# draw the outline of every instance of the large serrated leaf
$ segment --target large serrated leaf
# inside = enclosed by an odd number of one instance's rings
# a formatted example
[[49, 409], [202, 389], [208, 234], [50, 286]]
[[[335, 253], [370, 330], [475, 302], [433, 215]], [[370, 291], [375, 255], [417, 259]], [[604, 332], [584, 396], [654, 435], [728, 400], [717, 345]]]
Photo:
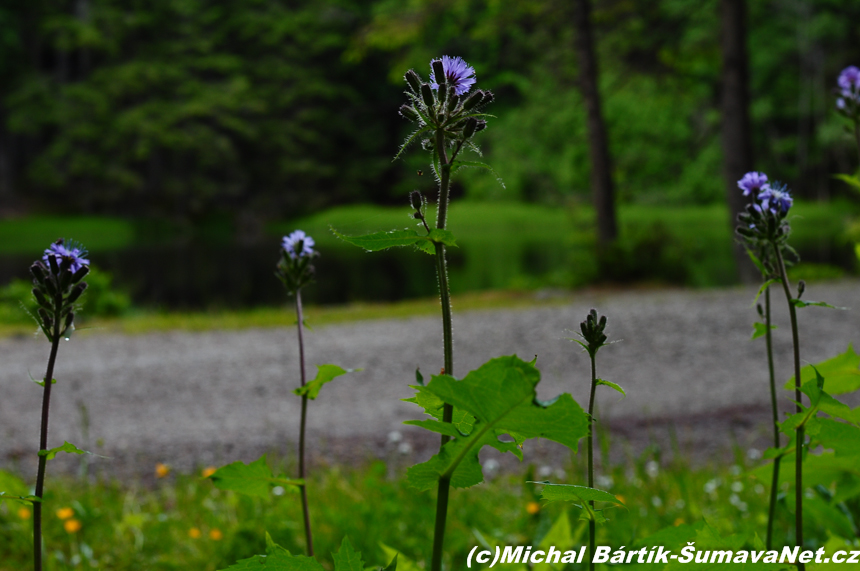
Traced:
[[344, 369], [336, 365], [330, 364], [317, 365], [317, 374], [315, 378], [307, 383], [302, 387], [296, 388], [293, 392], [300, 396], [307, 395], [309, 399], [314, 400], [318, 395], [323, 385], [331, 381], [336, 377], [353, 372], [361, 371], [363, 369]]
[[277, 485], [288, 487], [302, 487], [303, 480], [278, 478], [274, 477], [266, 462], [265, 453], [261, 458], [247, 465], [239, 461], [234, 462], [217, 470], [209, 478], [213, 481], [214, 485], [220, 489], [235, 491], [247, 495], [265, 498], [269, 498], [271, 487]]
[[241, 560], [227, 568], [220, 571], [326, 571], [315, 559], [305, 556], [295, 556], [279, 552], [275, 552], [264, 555], [257, 555], [250, 558]]
[[[521, 453], [517, 445], [527, 438], [545, 437], [574, 449], [579, 439], [587, 435], [587, 420], [585, 412], [567, 393], [547, 404], [536, 400], [535, 388], [540, 379], [540, 374], [534, 366], [514, 356], [492, 359], [459, 381], [448, 375], [434, 376], [428, 385], [415, 387], [420, 393], [430, 393], [439, 400], [467, 413], [475, 419], [470, 434], [457, 436], [446, 444], [439, 453], [426, 462], [412, 467], [406, 474], [410, 485], [422, 490], [431, 489], [440, 478], [448, 477], [453, 487], [467, 487], [481, 482], [483, 477], [477, 455], [483, 446], [490, 445], [501, 451], [513, 452], [519, 457]], [[454, 436], [453, 432], [430, 421], [418, 425]], [[515, 438], [514, 442], [498, 440], [505, 433]], [[461, 423], [459, 432], [463, 432]]]
[[46, 457], [46, 460], [50, 460], [56, 457], [57, 454], [61, 452], [77, 454], [92, 454], [92, 453], [81, 449], [65, 440], [63, 445], [47, 450], [40, 450], [37, 455]]
[[[826, 380], [827, 392], [831, 395], [843, 394], [860, 389], [860, 356], [854, 352], [853, 347], [849, 344], [845, 352], [830, 359], [817, 363], [814, 368], [809, 364], [801, 369], [801, 384], [816, 378], [815, 368]], [[785, 385], [786, 390], [794, 390], [794, 379], [793, 375]]]
[[333, 555], [335, 568], [335, 571], [364, 571], [364, 565], [362, 561], [361, 554], [355, 550], [347, 537], [344, 537], [339, 551]]

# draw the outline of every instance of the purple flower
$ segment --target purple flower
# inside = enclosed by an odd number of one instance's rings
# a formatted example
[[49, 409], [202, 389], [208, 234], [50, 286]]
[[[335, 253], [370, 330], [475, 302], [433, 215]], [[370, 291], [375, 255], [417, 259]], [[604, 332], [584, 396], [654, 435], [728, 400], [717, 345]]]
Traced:
[[842, 71], [839, 76], [837, 82], [840, 88], [844, 90], [850, 90], [853, 88], [860, 89], [860, 68], [853, 66], [849, 66]]
[[296, 230], [289, 235], [282, 238], [282, 247], [293, 261], [299, 258], [314, 256], [315, 252], [312, 247], [316, 244], [313, 239], [305, 234], [302, 230]]
[[774, 214], [786, 214], [794, 202], [785, 184], [781, 186], [777, 185], [775, 188], [769, 186], [760, 193], [757, 198], [760, 203], [762, 208], [769, 210]]
[[42, 259], [47, 265], [49, 257], [53, 257], [59, 266], [65, 259], [71, 261], [70, 270], [73, 274], [85, 266], [89, 266], [90, 260], [83, 257], [87, 255], [86, 249], [81, 246], [70, 241], [59, 241], [50, 245], [45, 251]]
[[837, 109], [842, 110], [844, 110], [846, 106], [846, 103], [844, 98], [841, 97], [836, 100], [836, 105]]
[[752, 171], [745, 174], [737, 183], [739, 188], [743, 190], [743, 195], [748, 197], [751, 193], [754, 197], [759, 195], [760, 192], [769, 188], [767, 174]]
[[[443, 56], [442, 58], [431, 61], [431, 70], [433, 61], [441, 61], [443, 66], [445, 77], [445, 83], [454, 87], [456, 95], [461, 95], [469, 91], [472, 85], [476, 84], [475, 72], [474, 68], [468, 65], [462, 58], [458, 57]], [[440, 86], [436, 82], [435, 74], [431, 71], [430, 78], [431, 82], [430, 87], [435, 90]]]

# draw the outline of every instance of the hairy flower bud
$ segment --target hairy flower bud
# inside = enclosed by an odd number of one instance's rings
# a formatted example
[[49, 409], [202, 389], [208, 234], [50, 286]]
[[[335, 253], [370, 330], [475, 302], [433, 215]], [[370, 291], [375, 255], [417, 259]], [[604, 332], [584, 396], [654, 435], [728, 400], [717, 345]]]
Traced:
[[33, 288], [32, 293], [36, 299], [38, 304], [42, 307], [48, 310], [54, 309], [52, 305], [38, 288]]
[[417, 190], [415, 190], [410, 193], [410, 202], [412, 207], [415, 211], [420, 213], [423, 210], [426, 200], [421, 192]]
[[475, 132], [479, 132], [483, 130], [487, 127], [487, 122], [484, 120], [481, 119], [477, 120], [477, 126], [476, 124]]
[[83, 266], [75, 272], [72, 276], [71, 283], [75, 284], [81, 281], [90, 271], [89, 266]]
[[75, 315], [73, 312], [69, 312], [67, 316], [66, 315], [65, 323], [63, 331], [64, 333], [68, 334], [73, 325]]
[[798, 285], [798, 294], [797, 298], [800, 299], [805, 291], [805, 289], [806, 285], [804, 280], [799, 280]]
[[34, 278], [37, 283], [41, 285], [45, 285], [45, 268], [40, 262], [36, 262], [30, 267], [30, 271]]
[[75, 303], [86, 289], [88, 287], [86, 283], [79, 283], [73, 288], [68, 297], [66, 303], [71, 304]]
[[494, 100], [494, 95], [489, 91], [485, 91], [484, 90], [483, 95], [482, 105], [487, 105], [493, 102]]
[[602, 316], [598, 321], [596, 309], [591, 309], [585, 321], [581, 322], [580, 326], [585, 343], [584, 344], [589, 354], [593, 357], [600, 348], [607, 343], [607, 335], [603, 332], [606, 326], [606, 317]]
[[463, 131], [464, 138], [468, 139], [474, 135], [477, 129], [478, 124], [478, 120], [473, 117], [469, 117], [466, 121]]
[[438, 91], [438, 98], [440, 105], [444, 105], [449, 95], [449, 90], [443, 83]]
[[440, 86], [444, 85], [446, 81], [446, 76], [445, 69], [442, 59], [431, 61], [431, 67], [435, 81]]
[[452, 115], [456, 110], [460, 103], [460, 96], [454, 94], [454, 89], [450, 88], [451, 93], [449, 93], [448, 101], [446, 110], [447, 110], [448, 115]]
[[421, 84], [421, 95], [424, 103], [428, 108], [432, 108], [435, 103], [432, 90], [429, 84]]
[[400, 107], [399, 111], [400, 115], [407, 119], [411, 121], [417, 122], [420, 118], [418, 114], [414, 108], [409, 105], [405, 104]]
[[468, 111], [475, 108], [481, 104], [484, 100], [485, 92], [479, 89], [472, 93], [463, 103], [463, 109]]
[[416, 95], [420, 93], [421, 87], [421, 81], [419, 76], [414, 70], [410, 69], [410, 70], [406, 72], [405, 77], [407, 83], [411, 89]]

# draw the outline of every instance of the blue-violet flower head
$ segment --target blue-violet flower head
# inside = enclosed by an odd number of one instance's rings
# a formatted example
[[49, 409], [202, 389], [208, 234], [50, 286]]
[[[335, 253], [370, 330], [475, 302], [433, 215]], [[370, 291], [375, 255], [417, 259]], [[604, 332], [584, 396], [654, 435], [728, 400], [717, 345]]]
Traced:
[[784, 185], [776, 185], [773, 187], [768, 187], [759, 194], [758, 198], [763, 208], [770, 210], [774, 214], [786, 214], [793, 204], [793, 200], [789, 193], [788, 188]]
[[743, 196], [748, 196], [751, 194], [755, 197], [761, 192], [769, 188], [767, 174], [752, 171], [747, 173], [737, 182], [738, 186], [743, 192]]
[[[445, 83], [455, 88], [456, 95], [461, 95], [469, 91], [472, 85], [476, 84], [475, 72], [474, 68], [470, 66], [460, 57], [443, 56], [441, 59], [445, 75]], [[430, 78], [430, 87], [435, 90], [439, 87], [434, 73], [431, 71]], [[432, 70], [432, 61], [439, 61], [439, 59], [430, 61]]]
[[306, 235], [302, 230], [296, 230], [289, 235], [282, 238], [282, 247], [292, 260], [300, 258], [312, 256], [315, 254], [313, 249], [315, 242], [311, 237]]
[[849, 91], [853, 88], [856, 89], [860, 89], [860, 68], [853, 66], [849, 66], [842, 71], [839, 76], [837, 82], [841, 89]]
[[54, 257], [58, 265], [67, 260], [71, 261], [70, 270], [73, 274], [85, 266], [89, 266], [90, 260], [84, 257], [87, 253], [86, 249], [82, 246], [68, 240], [63, 240], [65, 241], [52, 243], [44, 252], [43, 261], [48, 264], [49, 257]]

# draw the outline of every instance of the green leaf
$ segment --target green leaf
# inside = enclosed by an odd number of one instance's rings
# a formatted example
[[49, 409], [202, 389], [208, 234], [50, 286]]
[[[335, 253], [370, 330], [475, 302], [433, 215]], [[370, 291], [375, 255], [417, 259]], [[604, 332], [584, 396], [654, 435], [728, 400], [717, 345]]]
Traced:
[[581, 502], [596, 501], [612, 503], [621, 506], [626, 505], [612, 494], [603, 490], [582, 486], [566, 484], [556, 484], [545, 481], [531, 483], [544, 485], [541, 495], [541, 499], [551, 502], [558, 501]]
[[763, 264], [751, 249], [747, 247], [745, 247], [746, 252], [751, 260], [763, 276], [767, 274], [766, 269]]
[[219, 469], [209, 477], [219, 489], [235, 491], [244, 494], [264, 498], [270, 497], [270, 487], [277, 485], [288, 487], [300, 487], [305, 484], [302, 480], [292, 479], [276, 478], [271, 471], [266, 463], [266, 454], [257, 460], [247, 465], [239, 461], [234, 462]]
[[[29, 379], [36, 384], [43, 387], [45, 386], [45, 383], [44, 379], [40, 380], [35, 378], [28, 372]], [[57, 379], [53, 378], [51, 383], [52, 385], [57, 383]]]
[[[754, 340], [761, 337], [766, 335], [768, 328], [766, 324], [759, 322], [753, 323], [754, 330], [750, 340]], [[777, 327], [771, 324], [770, 329], [773, 330], [777, 329]]]
[[764, 282], [759, 289], [750, 307], [755, 307], [758, 300], [762, 293], [771, 285], [776, 283], [780, 283], [780, 279], [770, 279]]
[[16, 495], [12, 495], [4, 491], [0, 491], [0, 500], [5, 500], [14, 501], [22, 503], [38, 503], [42, 501], [38, 496], [32, 495], [26, 495], [20, 496]]
[[401, 553], [381, 542], [380, 546], [386, 558], [392, 558], [392, 562], [390, 565], [396, 564], [396, 568], [400, 571], [422, 571], [420, 567]]
[[307, 383], [302, 387], [296, 388], [293, 393], [300, 396], [307, 395], [312, 401], [317, 397], [323, 385], [331, 381], [337, 377], [352, 372], [360, 371], [363, 369], [344, 369], [336, 365], [331, 364], [317, 365], [317, 374], [315, 378]]
[[456, 241], [452, 232], [440, 229], [432, 229], [427, 237], [431, 242], [438, 243], [451, 247], [457, 247]]
[[607, 386], [620, 393], [626, 397], [626, 393], [618, 384], [608, 381], [601, 379], [597, 379], [596, 383], [599, 387], [599, 385], [603, 385]]
[[398, 554], [395, 554], [389, 565], [385, 567], [382, 571], [396, 571], [397, 567], [397, 562]]
[[796, 298], [792, 298], [791, 303], [796, 307], [801, 308], [811, 306], [817, 306], [830, 308], [842, 310], [846, 310], [849, 308], [834, 306], [825, 302], [817, 301], [807, 301]]
[[295, 556], [282, 552], [275, 552], [264, 555], [257, 555], [250, 558], [241, 560], [222, 571], [325, 571], [323, 567], [313, 558], [305, 556]]
[[79, 454], [93, 454], [90, 452], [80, 449], [66, 440], [63, 445], [47, 450], [40, 450], [37, 455], [41, 457], [44, 456], [48, 460], [55, 458], [57, 454], [61, 452]]
[[[439, 401], [448, 403], [474, 417], [473, 427], [467, 436], [456, 436], [428, 461], [410, 468], [406, 476], [411, 486], [423, 490], [430, 490], [441, 477], [449, 477], [453, 487], [468, 487], [484, 481], [477, 455], [483, 446], [490, 445], [501, 451], [508, 451], [521, 456], [517, 443], [527, 438], [543, 437], [572, 448], [576, 447], [579, 439], [587, 435], [587, 415], [569, 394], [564, 394], [548, 403], [537, 401], [535, 388], [541, 376], [534, 366], [514, 356], [492, 359], [459, 381], [448, 375], [435, 375], [426, 387], [417, 386], [419, 403], [423, 393], [430, 393]], [[498, 440], [505, 433], [515, 438], [514, 442]], [[443, 430], [432, 422], [424, 427]], [[461, 433], [466, 423], [461, 423]]]
[[855, 537], [857, 532], [851, 520], [835, 506], [828, 503], [819, 497], [815, 496], [804, 498], [803, 502], [804, 516], [811, 516], [813, 520], [817, 521], [821, 529], [826, 529], [829, 533], [845, 537]]
[[361, 554], [355, 551], [348, 538], [345, 536], [338, 552], [334, 554], [335, 571], [364, 571], [364, 565], [362, 561]]
[[851, 175], [841, 174], [837, 174], [832, 177], [838, 180], [840, 180], [846, 183], [854, 189], [860, 191], [860, 177]]
[[[860, 357], [854, 352], [853, 347], [849, 344], [845, 352], [833, 358], [815, 364], [815, 368], [810, 364], [801, 369], [801, 386], [808, 381], [816, 378], [815, 369], [826, 379], [827, 388], [830, 395], [835, 395], [847, 393], [860, 389]], [[794, 376], [784, 385], [787, 390], [794, 390]]]
[[336, 236], [349, 243], [369, 251], [379, 251], [394, 247], [398, 247], [414, 245], [419, 242], [428, 240], [427, 236], [420, 236], [416, 230], [412, 229], [396, 230], [388, 232], [378, 232], [371, 234], [359, 236], [346, 236], [332, 229], [332, 231]]

